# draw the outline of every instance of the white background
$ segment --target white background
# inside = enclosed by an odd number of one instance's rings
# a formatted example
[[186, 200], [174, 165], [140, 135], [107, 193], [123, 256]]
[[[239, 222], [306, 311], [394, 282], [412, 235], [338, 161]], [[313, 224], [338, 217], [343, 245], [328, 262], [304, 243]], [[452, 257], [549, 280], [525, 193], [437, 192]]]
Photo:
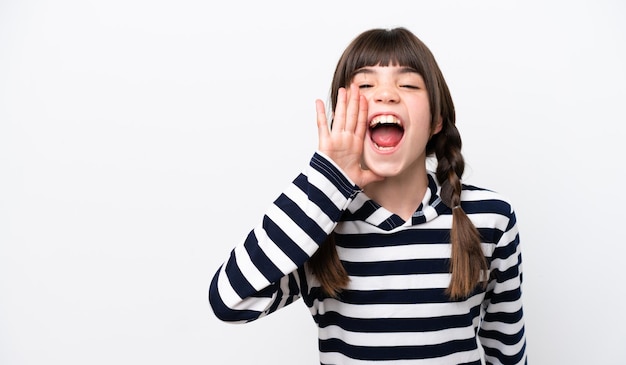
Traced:
[[537, 364], [626, 364], [626, 313], [624, 309], [625, 203], [624, 168], [626, 73], [626, 5], [620, 1], [295, 1], [105, 0], [0, 1], [0, 365], [79, 364], [318, 364], [316, 329], [302, 301], [248, 326], [219, 323], [210, 310], [206, 293], [212, 275], [231, 250], [260, 219], [267, 206], [306, 164], [317, 145], [314, 99], [326, 100], [335, 63], [346, 44], [361, 31], [373, 27], [405, 26], [416, 33], [433, 51], [451, 88], [468, 164], [466, 182], [497, 190], [511, 199], [517, 211], [524, 254], [524, 295], [530, 363]]

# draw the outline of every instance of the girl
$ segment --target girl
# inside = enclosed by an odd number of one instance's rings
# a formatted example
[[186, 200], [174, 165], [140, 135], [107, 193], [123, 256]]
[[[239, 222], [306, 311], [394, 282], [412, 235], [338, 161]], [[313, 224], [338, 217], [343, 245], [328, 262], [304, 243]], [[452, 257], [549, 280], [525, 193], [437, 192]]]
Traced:
[[[497, 193], [461, 183], [464, 167], [460, 136], [456, 127], [454, 107], [446, 82], [430, 50], [413, 34], [404, 28], [367, 30], [354, 39], [338, 61], [331, 88], [332, 121], [329, 129], [323, 102], [316, 100], [319, 146], [307, 167], [275, 201], [259, 223], [219, 269], [210, 284], [209, 300], [216, 317], [229, 322], [250, 322], [303, 298], [319, 328], [320, 364], [482, 364], [526, 364], [524, 324], [521, 297], [521, 256], [515, 215], [510, 204]], [[426, 160], [430, 155], [437, 158], [436, 172], [427, 171]]]

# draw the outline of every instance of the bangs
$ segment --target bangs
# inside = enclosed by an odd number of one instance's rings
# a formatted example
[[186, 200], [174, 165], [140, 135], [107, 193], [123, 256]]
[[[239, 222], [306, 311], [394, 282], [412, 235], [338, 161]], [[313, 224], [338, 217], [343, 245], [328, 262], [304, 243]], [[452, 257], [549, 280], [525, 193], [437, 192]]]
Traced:
[[409, 67], [424, 75], [424, 67], [421, 61], [423, 57], [415, 50], [421, 49], [414, 39], [403, 32], [392, 30], [393, 31], [375, 32], [371, 33], [367, 36], [361, 38], [359, 42], [355, 43], [350, 56], [346, 61], [346, 75], [347, 81], [351, 80], [355, 72], [363, 67], [376, 66], [396, 66]]

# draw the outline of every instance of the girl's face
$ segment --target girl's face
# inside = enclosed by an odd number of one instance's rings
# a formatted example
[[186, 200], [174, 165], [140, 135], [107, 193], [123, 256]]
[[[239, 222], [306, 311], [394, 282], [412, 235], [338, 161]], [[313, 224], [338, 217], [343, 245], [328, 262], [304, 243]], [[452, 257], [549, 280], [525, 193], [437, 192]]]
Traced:
[[351, 82], [357, 85], [361, 94], [365, 96], [368, 103], [368, 118], [369, 128], [366, 134], [363, 156], [364, 164], [371, 170], [380, 176], [389, 177], [397, 176], [419, 164], [424, 167], [426, 158], [425, 147], [431, 136], [441, 131], [441, 124], [440, 120], [431, 130], [431, 117], [428, 92], [423, 77], [411, 68], [399, 66], [374, 66], [358, 69]]

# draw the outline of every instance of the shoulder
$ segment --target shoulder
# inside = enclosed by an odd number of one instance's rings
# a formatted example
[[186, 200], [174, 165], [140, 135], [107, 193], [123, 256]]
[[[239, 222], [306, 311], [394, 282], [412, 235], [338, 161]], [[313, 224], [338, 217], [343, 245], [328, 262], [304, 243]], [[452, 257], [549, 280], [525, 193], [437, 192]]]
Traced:
[[486, 241], [494, 243], [499, 241], [504, 232], [517, 232], [517, 219], [512, 205], [508, 198], [495, 191], [471, 185], [464, 185], [461, 196], [461, 205], [464, 211], [477, 228], [481, 231], [481, 234]]
[[493, 213], [508, 216], [514, 215], [514, 210], [512, 204], [508, 198], [498, 192], [482, 187], [474, 186], [476, 185], [463, 184], [462, 189], [461, 200], [463, 209], [469, 214], [476, 213]]

